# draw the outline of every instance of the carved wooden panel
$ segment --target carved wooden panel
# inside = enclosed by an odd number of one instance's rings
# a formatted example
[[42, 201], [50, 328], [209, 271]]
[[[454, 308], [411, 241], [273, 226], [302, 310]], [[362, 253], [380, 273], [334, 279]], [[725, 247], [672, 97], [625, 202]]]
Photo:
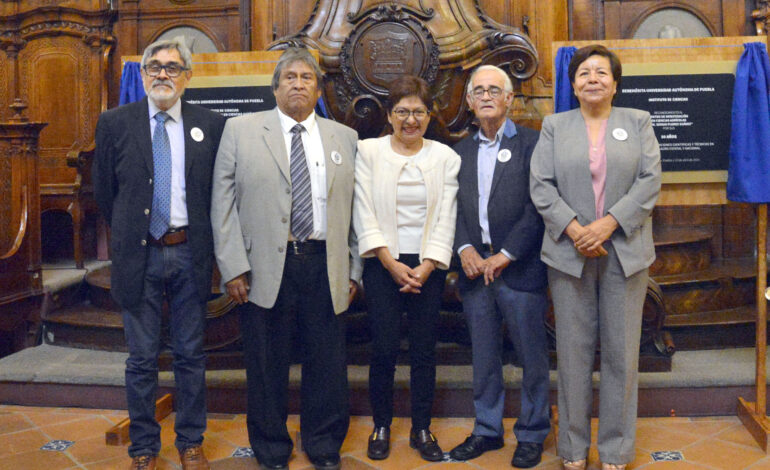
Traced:
[[50, 123], [40, 135], [40, 182], [45, 183], [74, 182], [76, 171], [66, 165], [66, 153], [71, 150], [84, 148], [92, 141], [96, 117], [100, 111], [99, 96], [94, 96], [89, 63], [93, 59], [90, 47], [77, 38], [65, 37], [44, 38], [30, 42], [19, 54], [20, 77], [41, 77], [42, 79], [23, 79], [20, 83], [20, 96], [28, 102], [30, 118]]
[[643, 21], [656, 12], [668, 8], [674, 8], [688, 12], [697, 17], [709, 30], [713, 36], [739, 36], [751, 33], [746, 10], [747, 0], [572, 0], [570, 15], [572, 27], [570, 40], [612, 39], [625, 39], [632, 38], [636, 30]]

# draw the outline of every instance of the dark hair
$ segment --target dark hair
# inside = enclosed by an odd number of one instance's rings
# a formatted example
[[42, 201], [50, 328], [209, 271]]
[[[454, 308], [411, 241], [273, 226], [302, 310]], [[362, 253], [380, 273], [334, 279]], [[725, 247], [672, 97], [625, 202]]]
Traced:
[[303, 62], [309, 66], [313, 71], [316, 77], [317, 87], [321, 89], [323, 85], [323, 73], [318, 63], [308, 50], [304, 48], [287, 48], [281, 55], [275, 68], [271, 83], [273, 92], [279, 87], [280, 76], [283, 68], [297, 62]]
[[568, 67], [568, 73], [571, 84], [574, 84], [577, 71], [580, 65], [590, 57], [596, 55], [604, 57], [608, 59], [610, 63], [611, 71], [614, 80], [620, 89], [622, 74], [622, 66], [618, 56], [602, 45], [595, 44], [580, 48], [576, 51], [571, 60]]
[[416, 96], [424, 103], [430, 113], [433, 106], [433, 99], [431, 95], [428, 83], [422, 78], [410, 75], [401, 75], [392, 82], [389, 88], [389, 96], [386, 105], [388, 114], [392, 111], [395, 105], [404, 98], [411, 96]]

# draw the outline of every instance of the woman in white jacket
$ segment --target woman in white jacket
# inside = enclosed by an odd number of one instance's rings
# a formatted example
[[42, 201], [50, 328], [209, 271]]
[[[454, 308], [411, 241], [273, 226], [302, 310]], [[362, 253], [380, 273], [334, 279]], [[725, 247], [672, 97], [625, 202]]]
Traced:
[[389, 456], [390, 425], [393, 413], [393, 382], [399, 346], [401, 312], [407, 312], [408, 326], [412, 430], [410, 434], [410, 445], [418, 450], [422, 458], [429, 461], [443, 460], [443, 452], [429, 429], [435, 384], [435, 350], [437, 322], [446, 273], [451, 260], [456, 214], [457, 175], [460, 167], [460, 158], [449, 146], [423, 138], [428, 126], [432, 101], [428, 85], [422, 78], [402, 75], [391, 84], [387, 113], [393, 131], [392, 135], [360, 141], [356, 160], [353, 217], [361, 257], [365, 259], [363, 280], [373, 342], [369, 379], [370, 400], [373, 412], [374, 429], [369, 439], [367, 455], [375, 461]]

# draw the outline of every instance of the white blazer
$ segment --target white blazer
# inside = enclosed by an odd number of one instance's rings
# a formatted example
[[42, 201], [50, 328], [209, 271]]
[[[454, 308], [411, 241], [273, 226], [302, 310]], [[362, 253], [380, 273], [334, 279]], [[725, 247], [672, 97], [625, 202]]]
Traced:
[[[362, 258], [375, 256], [374, 249], [385, 246], [396, 260], [399, 256], [396, 198], [399, 175], [406, 162], [392, 153], [389, 136], [359, 141], [355, 167], [355, 188], [353, 210], [353, 223], [358, 241], [359, 252]], [[461, 162], [459, 155], [447, 145], [424, 138], [423, 142], [425, 153], [415, 164], [420, 170], [424, 179], [427, 196], [426, 220], [424, 225], [419, 258], [421, 262], [427, 258], [437, 261], [440, 269], [448, 269], [451, 260], [457, 209], [456, 196], [458, 188], [457, 177]]]

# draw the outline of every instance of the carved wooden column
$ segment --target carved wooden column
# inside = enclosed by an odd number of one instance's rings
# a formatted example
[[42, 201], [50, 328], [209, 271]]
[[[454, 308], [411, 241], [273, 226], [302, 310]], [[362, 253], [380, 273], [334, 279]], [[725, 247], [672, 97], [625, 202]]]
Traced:
[[22, 114], [25, 106], [18, 98], [12, 107], [15, 113], [9, 122], [0, 122], [0, 344], [0, 355], [4, 355], [34, 344], [40, 322], [39, 315], [43, 292], [41, 268], [40, 205], [38, 178], [38, 141], [40, 132], [46, 124], [38, 122], [29, 122]]
[[298, 34], [273, 42], [270, 49], [280, 49], [295, 45], [303, 45], [320, 51], [320, 64], [326, 73], [324, 97], [332, 117], [356, 128], [362, 138], [379, 135], [387, 122], [383, 108], [387, 93], [387, 84], [400, 74], [419, 75], [430, 83], [436, 102], [435, 120], [442, 122], [448, 131], [447, 140], [455, 140], [463, 137], [472, 118], [464, 98], [464, 88], [473, 68], [481, 64], [498, 65], [509, 73], [517, 89], [521, 82], [535, 74], [539, 57], [528, 36], [518, 28], [497, 23], [484, 14], [477, 0], [317, 0], [312, 16]]

